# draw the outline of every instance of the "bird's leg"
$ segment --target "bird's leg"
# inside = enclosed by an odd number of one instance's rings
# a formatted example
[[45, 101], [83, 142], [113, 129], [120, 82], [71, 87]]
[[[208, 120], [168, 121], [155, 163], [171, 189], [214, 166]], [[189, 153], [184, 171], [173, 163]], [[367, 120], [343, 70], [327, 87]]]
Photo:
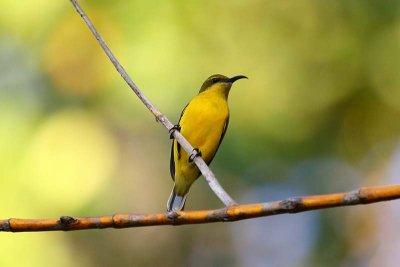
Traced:
[[193, 162], [196, 157], [202, 156], [202, 155], [201, 151], [197, 148], [194, 148], [189, 157], [188, 160], [189, 163]]
[[181, 130], [181, 126], [178, 124], [175, 125], [171, 128], [169, 130], [170, 135], [170, 139], [173, 139], [174, 137], [174, 135], [173, 135], [175, 131], [179, 131]]

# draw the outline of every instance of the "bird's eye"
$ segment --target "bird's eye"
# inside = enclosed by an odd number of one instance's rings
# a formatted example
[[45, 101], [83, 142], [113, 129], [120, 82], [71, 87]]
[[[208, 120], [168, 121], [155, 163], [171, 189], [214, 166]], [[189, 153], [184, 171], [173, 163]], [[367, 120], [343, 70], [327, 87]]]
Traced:
[[211, 81], [213, 84], [217, 83], [218, 82], [218, 78], [214, 77], [216, 78], [212, 78]]

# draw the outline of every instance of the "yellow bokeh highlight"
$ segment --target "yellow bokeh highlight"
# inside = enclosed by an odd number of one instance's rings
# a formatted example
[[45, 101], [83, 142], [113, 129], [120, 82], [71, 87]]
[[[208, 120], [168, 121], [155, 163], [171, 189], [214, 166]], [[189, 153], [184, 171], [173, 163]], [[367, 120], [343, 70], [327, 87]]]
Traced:
[[400, 111], [400, 69], [399, 65], [400, 59], [400, 23], [399, 21], [395, 27], [391, 28], [380, 34], [378, 39], [372, 46], [371, 53], [370, 75], [376, 91], [385, 103]]
[[112, 135], [96, 116], [72, 109], [59, 112], [50, 117], [42, 123], [27, 149], [21, 169], [19, 180], [21, 186], [32, 199], [30, 205], [36, 206], [35, 211], [42, 214], [52, 210], [57, 212], [74, 210], [86, 204], [106, 183], [110, 179], [117, 162], [117, 146]]
[[[76, 266], [76, 258], [73, 257], [71, 249], [68, 247], [68, 243], [65, 235], [44, 233], [38, 234], [18, 234], [2, 233], [0, 245], [0, 250], [3, 251], [0, 258], [0, 266], [4, 266], [23, 267], [27, 266], [34, 267], [39, 267], [46, 266], [45, 262], [57, 262], [58, 267]], [[79, 259], [80, 265], [78, 266], [88, 266], [81, 263], [86, 261], [83, 259]]]
[[30, 40], [34, 40], [41, 36], [44, 30], [46, 30], [62, 9], [68, 7], [68, 3], [65, 1], [44, 0], [38, 1], [31, 5], [27, 5], [27, 2], [23, 1], [10, 1], [0, 0], [0, 4], [3, 8], [0, 9], [0, 28], [5, 29], [5, 32], [12, 34], [21, 38], [25, 38]]
[[[110, 84], [111, 80], [115, 75], [111, 64], [102, 50], [86, 27], [83, 27], [81, 19], [72, 12], [62, 18], [55, 26], [48, 39], [43, 52], [45, 68], [48, 72], [56, 88], [69, 95], [87, 95], [106, 87]], [[90, 10], [92, 17], [96, 18], [96, 25], [103, 35], [116, 44], [120, 43], [118, 30], [109, 16], [105, 17], [99, 10]]]

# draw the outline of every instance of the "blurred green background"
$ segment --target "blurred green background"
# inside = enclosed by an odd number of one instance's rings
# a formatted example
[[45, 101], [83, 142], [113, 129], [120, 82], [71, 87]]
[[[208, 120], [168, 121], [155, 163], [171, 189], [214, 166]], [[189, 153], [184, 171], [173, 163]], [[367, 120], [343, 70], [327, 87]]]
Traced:
[[[182, 109], [209, 75], [219, 73], [230, 76], [244, 73], [251, 79], [236, 83], [230, 94], [231, 121], [228, 132], [212, 167], [227, 191], [240, 203], [274, 200], [295, 196], [347, 191], [363, 186], [400, 183], [400, 1], [394, 1], [122, 1], [103, 1], [81, 3], [106, 41], [147, 97], [176, 124]], [[169, 175], [170, 140], [167, 133], [137, 99], [114, 69], [68, 1], [0, 1], [0, 88], [0, 218], [55, 218], [61, 215], [92, 216], [126, 212], [134, 213], [163, 212], [173, 183]], [[394, 201], [387, 203], [271, 217], [233, 223], [172, 227], [152, 227], [118, 230], [98, 230], [75, 232], [0, 234], [0, 266], [384, 266], [398, 266], [400, 243], [400, 204]], [[202, 178], [192, 188], [185, 209], [208, 209], [222, 206]]]

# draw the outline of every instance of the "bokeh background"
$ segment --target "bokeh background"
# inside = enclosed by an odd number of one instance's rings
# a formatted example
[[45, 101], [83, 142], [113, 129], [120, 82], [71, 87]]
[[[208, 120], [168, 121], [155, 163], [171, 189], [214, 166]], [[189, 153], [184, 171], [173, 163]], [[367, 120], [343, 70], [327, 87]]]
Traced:
[[[231, 75], [244, 74], [251, 78], [236, 83], [230, 94], [231, 119], [228, 132], [212, 167], [227, 191], [241, 203], [258, 202], [282, 199], [286, 197], [347, 191], [363, 186], [400, 183], [400, 1], [394, 1], [127, 1], [101, 1], [81, 3], [111, 48], [138, 85], [154, 104], [174, 122], [178, 120], [181, 110], [209, 75], [217, 73]], [[0, 218], [55, 218], [61, 215], [90, 216], [127, 212], [136, 213], [163, 212], [172, 186], [169, 171], [170, 140], [167, 133], [137, 99], [114, 69], [68, 1], [0, 1], [0, 103]], [[152, 227], [118, 230], [98, 230], [75, 232], [0, 234], [0, 266], [356, 266], [397, 266], [400, 261], [400, 204], [395, 202], [278, 216], [232, 223], [173, 227]], [[186, 209], [218, 208], [222, 206], [202, 178], [191, 190]]]

